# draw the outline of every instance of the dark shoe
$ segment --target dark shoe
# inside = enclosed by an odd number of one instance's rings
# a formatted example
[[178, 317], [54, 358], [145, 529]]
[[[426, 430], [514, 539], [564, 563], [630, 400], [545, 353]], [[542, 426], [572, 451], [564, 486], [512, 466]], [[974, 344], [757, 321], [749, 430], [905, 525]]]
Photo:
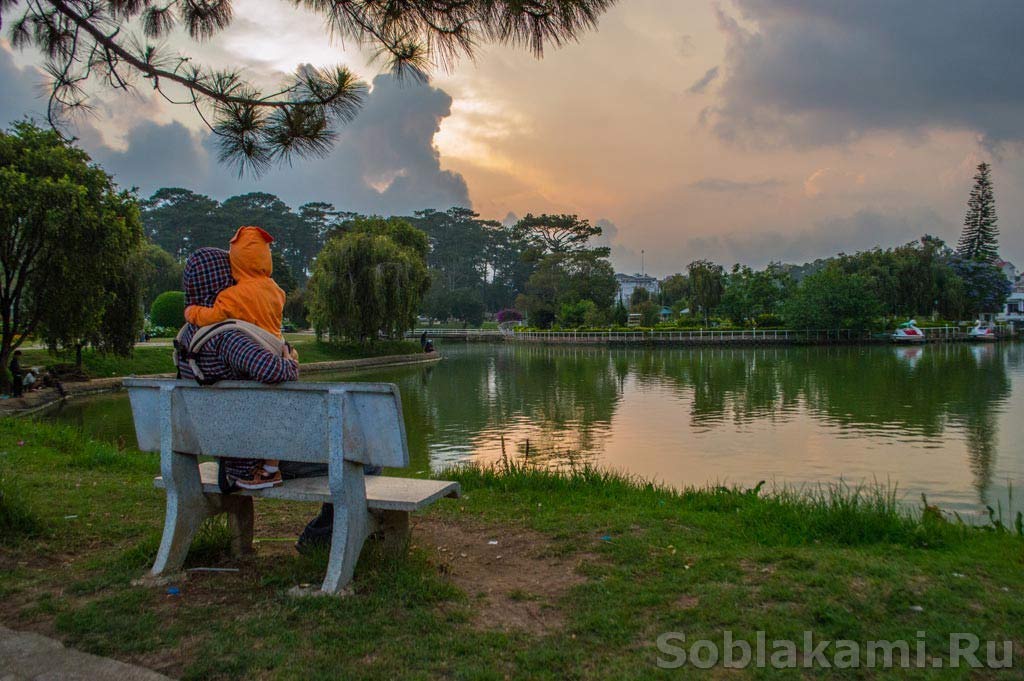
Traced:
[[308, 555], [322, 551], [330, 550], [333, 531], [333, 526], [324, 527], [324, 528], [310, 526], [305, 527], [295, 546], [296, 550], [303, 555]]
[[300, 554], [307, 555], [330, 547], [333, 530], [333, 504], [323, 504], [319, 514], [306, 525], [296, 544], [296, 549]]

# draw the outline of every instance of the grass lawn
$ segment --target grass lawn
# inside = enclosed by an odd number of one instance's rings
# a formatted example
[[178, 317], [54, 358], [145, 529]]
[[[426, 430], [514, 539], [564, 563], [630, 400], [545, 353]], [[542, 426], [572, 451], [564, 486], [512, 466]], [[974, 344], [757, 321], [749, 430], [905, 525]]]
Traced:
[[662, 632], [683, 632], [687, 641], [732, 637], [802, 640], [807, 629], [819, 640], [890, 640], [925, 641], [929, 655], [944, 658], [950, 632], [970, 632], [984, 639], [1014, 641], [1016, 673], [955, 669], [898, 671], [897, 678], [1018, 678], [1024, 642], [1024, 543], [1017, 528], [970, 529], [942, 519], [937, 512], [902, 514], [884, 494], [802, 496], [721, 490], [675, 492], [592, 471], [563, 476], [519, 467], [451, 473], [463, 485], [465, 499], [441, 502], [414, 521], [413, 542], [406, 552], [388, 555], [369, 543], [356, 572], [355, 594], [345, 598], [292, 599], [287, 588], [321, 579], [327, 557], [299, 557], [290, 544], [316, 507], [304, 504], [257, 501], [257, 555], [238, 562], [228, 557], [224, 525], [210, 524], [191, 552], [188, 565], [238, 568], [240, 572], [198, 573], [179, 585], [180, 595], [130, 585], [153, 561], [162, 522], [163, 494], [151, 487], [158, 457], [89, 440], [73, 429], [11, 419], [0, 421], [0, 607], [5, 626], [55, 635], [74, 647], [139, 663], [183, 678], [412, 679], [553, 679], [744, 678], [890, 678], [881, 670], [721, 669], [658, 670], [656, 639]]
[[[88, 375], [95, 378], [162, 373], [169, 373], [175, 370], [172, 360], [172, 348], [167, 345], [152, 346], [140, 345], [135, 347], [132, 356], [127, 358], [101, 354], [92, 350], [84, 350], [83, 355], [83, 367]], [[287, 338], [298, 350], [301, 364], [332, 360], [342, 360], [389, 355], [419, 353], [420, 349], [418, 343], [407, 341], [380, 341], [372, 345], [364, 345], [357, 343], [319, 343], [311, 335], [287, 334]], [[51, 354], [43, 349], [23, 350], [22, 365], [26, 367], [52, 365], [58, 363], [74, 363], [74, 353]], [[164, 338], [156, 342], [168, 342]]]

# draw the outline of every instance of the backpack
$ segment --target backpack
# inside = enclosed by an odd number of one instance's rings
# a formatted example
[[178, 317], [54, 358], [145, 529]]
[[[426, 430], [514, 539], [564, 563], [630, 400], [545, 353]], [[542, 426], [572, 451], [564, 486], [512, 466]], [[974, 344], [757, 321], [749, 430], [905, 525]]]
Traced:
[[[186, 348], [181, 339], [189, 325], [184, 325], [179, 331], [174, 340], [174, 363], [177, 368], [181, 359], [187, 361], [195, 379], [201, 385], [209, 385], [216, 383], [219, 379], [206, 377], [200, 368], [197, 359], [204, 346], [219, 335], [231, 331], [239, 331], [246, 335], [266, 350], [277, 357], [282, 357], [290, 346], [285, 340], [251, 323], [235, 319], [230, 319], [218, 323], [198, 328]], [[177, 377], [181, 377], [179, 368]]]

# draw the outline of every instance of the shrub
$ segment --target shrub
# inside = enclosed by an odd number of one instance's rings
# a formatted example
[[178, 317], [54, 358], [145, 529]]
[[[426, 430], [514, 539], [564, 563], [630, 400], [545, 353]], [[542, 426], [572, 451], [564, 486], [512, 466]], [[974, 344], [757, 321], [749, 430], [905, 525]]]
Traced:
[[593, 301], [587, 300], [583, 300], [575, 302], [567, 302], [562, 304], [557, 318], [559, 326], [573, 328], [577, 328], [583, 326], [587, 317], [591, 316], [597, 311], [597, 307]]
[[676, 323], [679, 328], [690, 329], [696, 329], [704, 326], [704, 320], [698, 317], [690, 315], [683, 316], [680, 316]]
[[177, 334], [180, 328], [179, 327], [152, 326], [147, 329], [147, 333], [150, 338], [174, 338]]
[[645, 327], [652, 327], [660, 321], [660, 313], [661, 307], [652, 301], [648, 300], [632, 307], [633, 312], [641, 314], [641, 325]]
[[783, 328], [784, 322], [780, 316], [768, 313], [758, 315], [755, 319], [755, 321], [757, 328]]
[[518, 310], [511, 308], [507, 308], [498, 312], [496, 316], [497, 323], [502, 323], [510, 321], [520, 321], [523, 319], [523, 315]]
[[588, 310], [584, 315], [583, 322], [584, 326], [593, 328], [606, 326], [610, 320], [610, 316], [608, 311], [600, 309], [595, 305], [593, 308]]
[[157, 296], [152, 305], [150, 312], [150, 322], [155, 327], [164, 327], [179, 328], [184, 322], [185, 294], [181, 291], [167, 291]]
[[284, 317], [290, 322], [300, 328], [309, 328], [308, 311], [305, 294], [304, 290], [298, 289], [293, 291], [287, 295], [287, 299], [284, 308]]

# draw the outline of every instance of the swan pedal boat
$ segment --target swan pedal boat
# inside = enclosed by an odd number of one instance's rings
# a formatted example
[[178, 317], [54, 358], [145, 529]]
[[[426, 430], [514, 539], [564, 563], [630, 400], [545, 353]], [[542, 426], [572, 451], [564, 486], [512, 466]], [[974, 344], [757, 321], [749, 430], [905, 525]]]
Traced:
[[891, 337], [894, 342], [901, 343], [922, 343], [926, 342], [926, 337], [924, 331], [916, 326], [916, 320], [912, 320], [899, 325]]

